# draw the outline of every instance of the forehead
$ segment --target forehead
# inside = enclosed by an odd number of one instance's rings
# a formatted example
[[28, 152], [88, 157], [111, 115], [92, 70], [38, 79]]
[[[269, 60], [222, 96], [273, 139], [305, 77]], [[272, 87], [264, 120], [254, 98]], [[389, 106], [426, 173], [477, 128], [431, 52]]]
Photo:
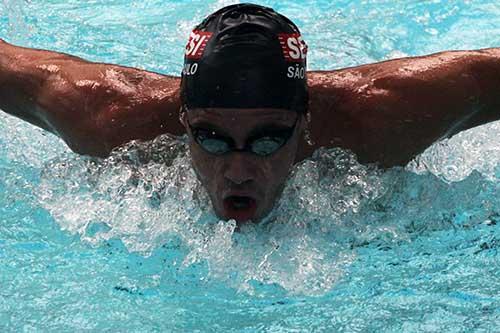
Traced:
[[257, 125], [261, 123], [266, 123], [273, 122], [286, 124], [292, 121], [296, 118], [296, 112], [284, 109], [266, 108], [253, 108], [249, 109], [241, 108], [198, 108], [194, 109], [190, 109], [187, 113], [190, 120], [194, 122], [201, 121], [211, 122], [219, 124], [229, 124], [233, 123], [253, 125]]

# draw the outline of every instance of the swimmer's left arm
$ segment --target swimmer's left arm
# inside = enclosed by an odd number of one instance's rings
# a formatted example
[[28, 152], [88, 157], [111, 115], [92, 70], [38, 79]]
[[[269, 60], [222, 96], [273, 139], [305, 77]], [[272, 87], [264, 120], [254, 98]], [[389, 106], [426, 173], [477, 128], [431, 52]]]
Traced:
[[449, 51], [422, 57], [398, 59], [336, 71], [308, 73], [310, 90], [310, 110], [312, 114], [312, 131], [316, 146], [339, 146], [353, 150], [362, 162], [374, 162], [384, 166], [404, 165], [436, 141], [453, 135], [467, 129], [500, 119], [500, 47], [475, 51]]

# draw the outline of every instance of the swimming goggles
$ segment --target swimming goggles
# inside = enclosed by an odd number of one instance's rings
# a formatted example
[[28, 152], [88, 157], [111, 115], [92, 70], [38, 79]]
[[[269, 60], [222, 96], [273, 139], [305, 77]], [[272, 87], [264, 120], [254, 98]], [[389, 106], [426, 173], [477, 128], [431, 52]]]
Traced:
[[265, 129], [252, 135], [247, 141], [242, 149], [237, 148], [233, 139], [222, 134], [217, 133], [215, 130], [199, 128], [194, 128], [187, 122], [189, 128], [195, 141], [202, 149], [211, 154], [216, 155], [223, 155], [232, 152], [248, 152], [260, 156], [269, 156], [278, 150], [286, 144], [294, 133], [299, 117], [297, 117], [293, 126], [285, 129]]

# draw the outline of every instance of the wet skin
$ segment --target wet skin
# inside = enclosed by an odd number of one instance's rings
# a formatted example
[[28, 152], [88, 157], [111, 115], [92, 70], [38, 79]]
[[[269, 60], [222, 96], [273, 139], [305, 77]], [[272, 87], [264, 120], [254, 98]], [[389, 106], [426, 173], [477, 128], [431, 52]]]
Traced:
[[[234, 219], [240, 223], [248, 220], [257, 221], [264, 217], [270, 212], [280, 195], [291, 168], [296, 158], [298, 146], [304, 129], [305, 118], [292, 111], [279, 109], [194, 109], [187, 112], [180, 118], [188, 133], [193, 167], [198, 177], [208, 192], [214, 209], [218, 217], [225, 219]], [[220, 156], [208, 153], [195, 141], [189, 128], [213, 130], [220, 134], [233, 139], [237, 149], [242, 149], [252, 134], [268, 128], [291, 128], [297, 119], [299, 117], [294, 131], [287, 143], [269, 156], [259, 156], [249, 152], [234, 151]], [[230, 199], [235, 197], [245, 197], [255, 201], [255, 207], [244, 207], [235, 210]]]
[[[500, 47], [475, 51], [449, 51], [421, 57], [405, 58], [331, 71], [307, 72], [311, 121], [308, 125], [314, 145], [308, 145], [302, 134], [306, 122], [302, 120], [289, 143], [273, 156], [261, 158], [245, 153], [236, 153], [222, 157], [209, 156], [191, 143], [194, 169], [210, 194], [216, 213], [222, 218], [230, 218], [237, 210], [228, 210], [223, 200], [229, 195], [255, 197], [255, 211], [247, 211], [245, 215], [257, 220], [265, 216], [278, 198], [292, 164], [310, 156], [318, 147], [339, 147], [353, 151], [361, 163], [376, 163], [383, 167], [404, 165], [437, 140], [451, 136], [463, 130], [500, 119]], [[19, 47], [0, 41], [0, 109], [60, 136], [74, 152], [93, 156], [106, 157], [112, 149], [134, 139], [150, 140], [161, 134], [183, 135], [187, 129], [178, 120], [181, 103], [179, 93], [180, 78], [117, 65], [93, 63], [65, 54]], [[192, 125], [199, 125], [203, 121], [213, 125], [235, 140], [240, 149], [250, 133], [266, 121], [292, 126], [292, 113], [282, 110], [212, 110], [190, 112], [189, 119]]]
[[[449, 51], [422, 57], [405, 58], [338, 70], [307, 73], [310, 98], [309, 111], [311, 118], [309, 129], [314, 145], [307, 145], [305, 140], [301, 140], [296, 162], [306, 158], [319, 147], [340, 147], [352, 150], [362, 163], [376, 163], [384, 167], [404, 165], [430, 145], [441, 138], [449, 137], [463, 130], [500, 119], [500, 48], [472, 51]], [[68, 55], [54, 52], [17, 47], [0, 40], [0, 109], [58, 135], [77, 153], [102, 157], [106, 157], [113, 148], [135, 139], [149, 140], [165, 133], [181, 136], [186, 130], [178, 120], [180, 105], [179, 90], [180, 78], [162, 75], [142, 70], [109, 64], [93, 63]]]

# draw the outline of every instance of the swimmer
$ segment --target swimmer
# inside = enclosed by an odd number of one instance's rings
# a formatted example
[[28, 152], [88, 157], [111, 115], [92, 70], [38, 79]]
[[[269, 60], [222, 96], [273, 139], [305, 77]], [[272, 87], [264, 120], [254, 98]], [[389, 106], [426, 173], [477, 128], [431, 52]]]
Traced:
[[450, 51], [421, 57], [405, 58], [332, 71], [307, 71], [307, 45], [295, 24], [272, 9], [252, 4], [237, 4], [221, 9], [209, 16], [191, 32], [186, 48], [184, 65], [180, 78], [109, 64], [93, 63], [65, 54], [19, 47], [0, 40], [0, 109], [60, 136], [76, 153], [105, 157], [114, 148], [134, 139], [149, 140], [166, 133], [188, 136], [193, 168], [209, 195], [217, 217], [239, 221], [259, 221], [270, 212], [280, 195], [293, 164], [309, 157], [318, 147], [339, 147], [353, 151], [361, 163], [376, 163], [382, 167], [404, 165], [436, 141], [473, 127], [500, 119], [500, 48], [471, 51]]

